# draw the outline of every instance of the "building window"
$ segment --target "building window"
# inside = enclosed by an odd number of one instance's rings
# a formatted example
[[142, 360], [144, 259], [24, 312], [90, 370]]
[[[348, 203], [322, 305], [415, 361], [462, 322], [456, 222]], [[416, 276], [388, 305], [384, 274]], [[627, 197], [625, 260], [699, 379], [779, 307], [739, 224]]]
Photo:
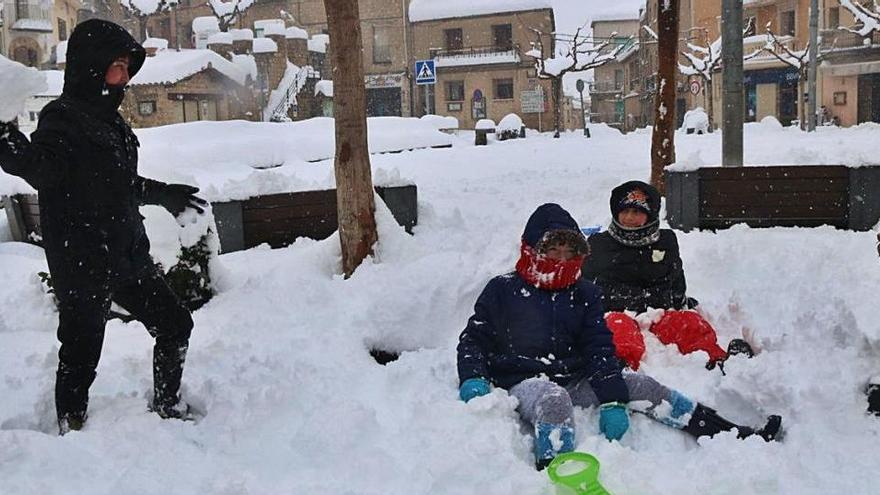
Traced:
[[16, 12], [16, 19], [29, 19], [29, 4], [28, 0], [15, 0]]
[[444, 29], [445, 45], [445, 49], [448, 51], [460, 51], [464, 48], [463, 41], [463, 33], [461, 28], [454, 29]]
[[388, 27], [380, 26], [373, 26], [373, 63], [392, 63], [392, 52], [390, 30]]
[[36, 122], [37, 120], [37, 113], [33, 111], [30, 111], [29, 114], [29, 118], [30, 122]]
[[513, 46], [512, 33], [512, 28], [511, 24], [505, 24], [501, 25], [492, 25], [493, 45], [497, 51], [507, 51], [511, 50]]
[[457, 112], [462, 110], [463, 106], [461, 102], [451, 102], [447, 103], [447, 111], [453, 112]]
[[445, 85], [446, 91], [446, 101], [465, 101], [465, 88], [464, 81], [447, 81]]
[[144, 116], [153, 115], [156, 111], [156, 101], [142, 101], [138, 103], [138, 110], [140, 115]]
[[493, 79], [494, 93], [494, 99], [513, 99], [514, 95], [513, 86], [513, 79]]
[[624, 71], [621, 69], [616, 69], [614, 72], [614, 90], [619, 90], [623, 89], [624, 81]]
[[795, 11], [788, 11], [780, 13], [780, 34], [782, 35], [795, 36], [796, 32], [796, 22]]
[[68, 39], [67, 30], [67, 24], [65, 20], [61, 18], [57, 18], [58, 30], [58, 41], [64, 41]]
[[827, 29], [836, 29], [840, 27], [840, 11], [839, 7], [830, 7], [828, 10]]

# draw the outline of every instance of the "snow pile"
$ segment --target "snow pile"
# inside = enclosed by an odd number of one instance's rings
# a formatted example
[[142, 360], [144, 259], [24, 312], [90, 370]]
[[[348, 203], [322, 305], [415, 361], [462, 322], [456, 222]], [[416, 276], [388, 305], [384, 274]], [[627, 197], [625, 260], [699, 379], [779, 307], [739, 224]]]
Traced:
[[254, 39], [254, 32], [250, 29], [230, 29], [229, 33], [232, 37], [233, 41], [237, 41], [250, 40]]
[[709, 117], [705, 110], [701, 107], [696, 108], [688, 111], [686, 111], [681, 129], [686, 131], [689, 130], [697, 134], [705, 134], [709, 132]]
[[151, 37], [146, 39], [141, 45], [146, 49], [166, 50], [169, 44], [168, 40], [161, 38], [155, 38]]
[[24, 110], [26, 100], [33, 95], [46, 91], [48, 87], [44, 75], [34, 68], [29, 68], [0, 55], [0, 85], [3, 89], [0, 93], [0, 122], [12, 121]]
[[321, 80], [316, 83], [314, 91], [314, 96], [322, 95], [329, 98], [333, 98], [334, 93], [333, 89], [334, 89], [333, 81], [329, 80]]
[[308, 50], [313, 52], [322, 53], [326, 53], [330, 40], [329, 35], [323, 34], [317, 34], [308, 39]]
[[306, 30], [295, 26], [291, 26], [286, 28], [285, 33], [285, 37], [288, 39], [303, 39], [308, 40], [309, 36]]
[[160, 12], [160, 8], [163, 10], [177, 5], [178, 1], [174, 0], [119, 0], [123, 6], [141, 15], [149, 15]]
[[207, 40], [208, 45], [218, 44], [223, 45], [232, 45], [234, 39], [231, 33], [227, 32], [219, 32], [210, 35]]
[[553, 8], [553, 2], [549, 0], [481, 0], [477, 2], [470, 0], [412, 0], [409, 9], [410, 20], [414, 22], [453, 18], [495, 14]]
[[459, 122], [457, 118], [450, 116], [442, 116], [431, 114], [420, 117], [420, 120], [429, 124], [439, 130], [453, 130], [459, 128]]
[[490, 119], [482, 119], [477, 121], [475, 125], [475, 130], [492, 130], [496, 129], [496, 125], [494, 121]]
[[258, 74], [258, 70], [254, 56], [249, 54], [233, 54], [231, 62], [244, 72], [246, 75], [250, 76], [252, 81], [256, 81]]
[[211, 50], [205, 49], [188, 49], [190, 50], [170, 51], [166, 50], [158, 52], [152, 57], [147, 57], [140, 71], [131, 81], [131, 85], [172, 84], [205, 70], [211, 68], [241, 85], [245, 83], [247, 74], [236, 65]]
[[276, 43], [272, 39], [266, 38], [253, 38], [253, 53], [257, 54], [268, 53], [275, 53], [278, 51], [278, 47]]
[[[86, 430], [60, 438], [53, 434], [52, 390], [58, 350], [54, 335], [57, 316], [35, 273], [46, 268], [38, 249], [13, 243], [0, 244], [0, 473], [4, 494], [25, 495], [75, 493], [289, 493], [389, 495], [548, 495], [554, 492], [545, 473], [534, 471], [530, 435], [517, 419], [515, 402], [501, 389], [464, 405], [458, 398], [454, 346], [479, 293], [491, 276], [513, 269], [525, 220], [538, 204], [552, 200], [568, 208], [581, 225], [607, 225], [609, 190], [625, 180], [649, 178], [650, 132], [624, 135], [609, 130], [587, 140], [573, 133], [554, 140], [546, 134], [489, 147], [461, 147], [372, 156], [374, 176], [406, 175], [419, 185], [419, 223], [412, 237], [396, 227], [380, 200], [376, 207], [381, 239], [375, 254], [347, 281], [340, 276], [338, 237], [319, 242], [303, 239], [283, 250], [256, 249], [221, 256], [215, 279], [221, 293], [194, 315], [195, 325], [184, 378], [184, 396], [208, 413], [197, 423], [164, 422], [145, 410], [150, 387], [152, 340], [140, 323], [109, 322]], [[601, 480], [610, 493], [651, 495], [876, 493], [878, 419], [865, 416], [864, 384], [877, 373], [880, 338], [875, 299], [880, 287], [880, 271], [873, 234], [830, 229], [736, 229], [678, 234], [690, 291], [715, 326], [722, 344], [747, 332], [762, 350], [753, 360], [735, 356], [726, 366], [727, 376], [704, 370], [705, 355], [682, 356], [647, 332], [644, 371], [741, 423], [756, 424], [768, 413], [782, 414], [787, 433], [782, 442], [737, 441], [732, 433], [699, 442], [635, 413], [623, 442], [607, 443], [598, 431], [598, 411], [575, 408], [576, 449], [594, 454], [602, 463]], [[227, 154], [254, 155], [278, 138], [295, 136], [293, 124], [255, 124], [220, 134], [218, 122], [139, 131], [144, 153], [159, 147], [168, 172], [195, 158], [212, 168]], [[877, 128], [863, 127], [809, 135], [781, 130], [764, 139], [747, 129], [747, 156], [805, 146], [844, 157], [855, 149], [876, 149]], [[678, 137], [681, 152], [720, 157], [720, 135]], [[379, 367], [366, 352], [372, 347], [404, 352], [398, 361]], [[213, 140], [202, 146], [191, 138], [194, 131]], [[331, 165], [313, 164], [322, 175], [332, 176]], [[419, 123], [410, 118], [395, 133]], [[215, 167], [218, 181], [230, 171]]]
[[192, 22], [192, 31], [196, 34], [205, 34], [220, 32], [218, 18], [212, 16], [195, 17]]

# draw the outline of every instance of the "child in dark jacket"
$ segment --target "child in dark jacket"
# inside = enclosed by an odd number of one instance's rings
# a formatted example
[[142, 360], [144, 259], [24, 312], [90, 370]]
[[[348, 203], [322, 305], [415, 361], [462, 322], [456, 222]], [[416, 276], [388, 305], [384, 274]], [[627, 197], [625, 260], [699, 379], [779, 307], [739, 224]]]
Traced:
[[619, 440], [629, 428], [628, 404], [638, 404], [637, 411], [696, 436], [708, 436], [737, 428], [741, 438], [757, 433], [768, 440], [774, 439], [782, 419], [773, 415], [764, 429], [758, 431], [729, 422], [710, 409], [659, 383], [648, 376], [623, 369], [616, 357], [612, 336], [605, 324], [600, 289], [581, 277], [581, 268], [588, 247], [576, 223], [564, 209], [555, 204], [545, 204], [538, 208], [529, 219], [522, 237], [521, 255], [514, 272], [493, 278], [480, 295], [458, 345], [458, 371], [460, 382], [460, 398], [465, 402], [490, 392], [490, 384], [507, 389], [519, 402], [518, 410], [522, 418], [535, 427], [535, 464], [542, 469], [559, 453], [573, 451], [575, 443], [573, 406], [600, 407], [599, 430], [610, 440]]
[[[603, 303], [608, 313], [605, 317], [607, 325], [612, 332], [619, 357], [637, 371], [645, 351], [645, 345], [637, 322], [624, 312], [645, 313], [649, 308], [666, 310], [649, 328], [665, 345], [676, 344], [682, 355], [704, 350], [709, 356], [707, 367], [711, 369], [728, 358], [730, 354], [718, 345], [716, 331], [694, 308], [699, 303], [686, 295], [686, 284], [676, 236], [672, 230], [659, 228], [660, 194], [650, 185], [637, 180], [620, 185], [612, 191], [610, 205], [613, 218], [608, 231], [591, 235], [588, 241], [591, 251], [583, 267], [583, 276], [603, 289]], [[744, 341], [736, 339], [729, 348], [731, 352], [745, 352], [750, 354], [751, 350]]]

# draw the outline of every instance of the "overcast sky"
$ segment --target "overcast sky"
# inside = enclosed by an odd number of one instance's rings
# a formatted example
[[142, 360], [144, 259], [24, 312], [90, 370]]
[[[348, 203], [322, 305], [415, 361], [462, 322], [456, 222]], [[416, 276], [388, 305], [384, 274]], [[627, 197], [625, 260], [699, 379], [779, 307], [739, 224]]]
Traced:
[[[646, 0], [553, 0], [557, 31], [561, 33], [574, 33], [577, 28], [583, 25], [589, 26], [589, 22], [594, 18], [599, 16], [603, 17], [620, 15], [637, 17], [640, 6], [644, 4]], [[592, 74], [569, 74], [565, 79], [566, 91], [575, 94], [574, 86], [577, 78], [592, 79]]]

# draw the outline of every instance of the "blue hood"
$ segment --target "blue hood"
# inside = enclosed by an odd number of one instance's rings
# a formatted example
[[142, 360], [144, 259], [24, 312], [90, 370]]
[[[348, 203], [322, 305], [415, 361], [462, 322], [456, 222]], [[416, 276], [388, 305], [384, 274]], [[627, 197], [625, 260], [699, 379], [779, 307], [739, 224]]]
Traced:
[[582, 235], [579, 226], [569, 213], [558, 204], [550, 203], [539, 206], [531, 216], [527, 222], [522, 238], [530, 247], [535, 248], [548, 231], [561, 230], [570, 230]]

